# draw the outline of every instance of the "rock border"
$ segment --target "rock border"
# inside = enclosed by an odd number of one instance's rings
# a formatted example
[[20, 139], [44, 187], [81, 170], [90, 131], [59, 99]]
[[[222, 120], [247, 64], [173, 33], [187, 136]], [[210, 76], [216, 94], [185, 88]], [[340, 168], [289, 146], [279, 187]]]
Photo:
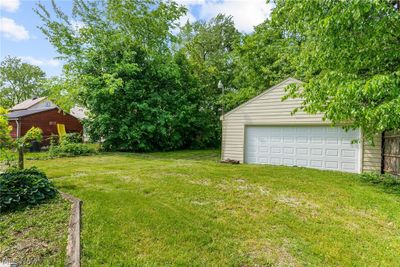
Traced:
[[69, 222], [68, 231], [67, 254], [67, 261], [65, 265], [72, 267], [80, 267], [80, 260], [81, 248], [80, 241], [81, 219], [81, 207], [83, 202], [79, 199], [73, 196], [63, 192], [60, 192], [61, 196], [72, 203], [70, 220]]

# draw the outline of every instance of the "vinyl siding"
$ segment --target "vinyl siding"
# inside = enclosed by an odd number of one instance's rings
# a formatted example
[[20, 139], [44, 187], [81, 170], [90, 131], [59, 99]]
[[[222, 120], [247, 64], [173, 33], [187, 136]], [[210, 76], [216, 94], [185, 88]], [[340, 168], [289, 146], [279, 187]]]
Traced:
[[[322, 120], [323, 114], [313, 115], [309, 115], [302, 111], [297, 112], [295, 115], [290, 115], [293, 110], [301, 105], [301, 99], [289, 99], [282, 102], [282, 98], [285, 94], [284, 88], [291, 83], [302, 83], [294, 78], [290, 78], [275, 86], [228, 113], [222, 119], [223, 123], [222, 134], [222, 159], [233, 159], [243, 162], [244, 158], [244, 154], [245, 126], [254, 125], [327, 125], [330, 123]], [[373, 146], [369, 145], [367, 142], [363, 142], [362, 147], [363, 158], [362, 167], [362, 171], [372, 171], [380, 169], [380, 143]]]
[[374, 144], [370, 144], [368, 141], [364, 140], [363, 143], [363, 164], [362, 171], [365, 172], [380, 172], [381, 170], [382, 158], [382, 139], [380, 135], [374, 138]]

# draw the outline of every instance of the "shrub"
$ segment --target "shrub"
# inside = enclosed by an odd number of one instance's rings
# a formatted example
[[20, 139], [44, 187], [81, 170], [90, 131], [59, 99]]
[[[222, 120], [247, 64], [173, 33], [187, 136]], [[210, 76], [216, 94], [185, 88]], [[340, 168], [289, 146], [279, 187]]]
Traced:
[[381, 174], [374, 172], [367, 172], [369, 173], [364, 173], [360, 175], [361, 179], [366, 182], [383, 186], [386, 189], [392, 192], [399, 193], [400, 193], [400, 178], [393, 175], [387, 174]]
[[48, 136], [48, 140], [47, 138], [49, 144], [54, 146], [54, 145], [58, 145], [59, 143], [59, 139], [60, 139], [58, 135], [52, 134], [51, 134], [49, 138]]
[[86, 144], [76, 143], [66, 143], [64, 142], [57, 146], [51, 146], [49, 150], [49, 153], [51, 157], [74, 156], [88, 155], [96, 153], [96, 149]]
[[61, 143], [81, 143], [83, 142], [82, 135], [79, 133], [75, 132], [73, 133], [69, 133], [65, 135], [61, 138]]
[[46, 200], [54, 197], [58, 192], [43, 172], [35, 168], [24, 169], [22, 170], [12, 168], [1, 174], [0, 175], [0, 212], [12, 210], [29, 205], [35, 205], [41, 203]]

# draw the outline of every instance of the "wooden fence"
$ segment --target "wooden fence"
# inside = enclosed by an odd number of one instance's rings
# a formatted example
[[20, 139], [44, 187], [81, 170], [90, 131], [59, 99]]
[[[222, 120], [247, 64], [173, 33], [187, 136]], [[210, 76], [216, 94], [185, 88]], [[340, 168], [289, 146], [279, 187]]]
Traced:
[[391, 132], [385, 132], [383, 136], [383, 153], [382, 164], [383, 172], [386, 173], [394, 174], [395, 175], [400, 176], [400, 131], [393, 131]]

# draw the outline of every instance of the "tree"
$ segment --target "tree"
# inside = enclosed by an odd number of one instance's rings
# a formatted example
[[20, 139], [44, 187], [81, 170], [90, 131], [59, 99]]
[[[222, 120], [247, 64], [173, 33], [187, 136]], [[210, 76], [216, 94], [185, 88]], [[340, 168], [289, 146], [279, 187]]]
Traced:
[[217, 103], [216, 99], [220, 97], [221, 93], [217, 85], [220, 80], [227, 88], [233, 87], [233, 51], [240, 43], [241, 39], [241, 35], [234, 25], [233, 17], [220, 14], [206, 22], [204, 21], [197, 21], [193, 23], [188, 22], [183, 26], [179, 35], [181, 47], [181, 51], [188, 57], [188, 61], [192, 66], [193, 72], [199, 81], [202, 90], [205, 96], [209, 97], [209, 103]]
[[345, 128], [361, 128], [365, 136], [371, 139], [374, 135], [390, 129], [398, 129], [400, 124], [400, 15], [398, 3], [391, 1], [312, 1], [278, 0], [272, 15], [272, 22], [283, 29], [289, 39], [300, 44], [300, 51], [296, 59], [297, 76], [305, 81], [301, 88], [292, 85], [288, 90], [288, 97], [300, 97], [305, 98], [303, 104], [300, 108], [311, 114], [325, 112], [325, 118], [336, 124], [349, 123]]
[[293, 57], [298, 51], [298, 44], [287, 38], [280, 27], [276, 27], [268, 20], [255, 27], [254, 32], [245, 36], [240, 46], [236, 46], [234, 53], [234, 62], [232, 87], [235, 88], [226, 94], [223, 100], [226, 109], [229, 110], [237, 106], [255, 96], [286, 78], [293, 75], [295, 70], [291, 61]]
[[7, 110], [0, 106], [0, 152], [4, 152], [3, 150], [7, 148], [8, 148], [11, 143], [11, 138], [10, 134], [11, 130], [11, 126], [9, 126], [7, 116], [6, 118]]
[[31, 146], [31, 142], [41, 142], [43, 138], [43, 133], [41, 129], [37, 127], [32, 127], [31, 129], [26, 132], [24, 136], [16, 139], [13, 143], [13, 145], [17, 148], [18, 154], [18, 168], [20, 169], [24, 169], [24, 151], [26, 148]]
[[42, 138], [42, 130], [39, 128], [33, 127], [22, 137], [13, 141], [10, 134], [12, 129], [8, 122], [6, 115], [8, 111], [0, 106], [0, 153], [3, 153], [7, 155], [9, 149], [13, 148], [17, 148], [18, 154], [18, 166], [20, 169], [24, 169], [24, 149], [30, 146], [30, 143], [34, 141], [41, 142]]
[[9, 108], [27, 99], [37, 96], [44, 96], [46, 93], [42, 86], [45, 78], [45, 74], [39, 67], [30, 64], [24, 63], [19, 58], [7, 56], [0, 64], [0, 105], [6, 108]]
[[81, 85], [79, 79], [74, 79], [73, 77], [61, 76], [58, 76], [49, 78], [44, 82], [43, 86], [47, 92], [48, 99], [55, 103], [59, 107], [63, 110], [68, 111], [76, 105], [82, 105], [80, 95], [81, 89]]
[[[222, 93], [218, 86], [219, 80], [225, 85], [226, 91], [233, 90], [233, 83], [234, 77], [233, 66], [233, 52], [236, 47], [240, 45], [241, 35], [234, 25], [232, 17], [220, 14], [206, 22], [204, 21], [197, 21], [193, 23], [187, 23], [183, 26], [179, 36], [180, 53], [185, 55], [193, 76], [196, 82], [193, 86], [199, 93], [199, 109], [204, 111], [207, 115], [206, 123], [203, 124], [210, 136], [214, 136], [214, 140], [220, 140], [220, 125], [219, 118], [221, 115], [221, 108], [222, 104], [221, 99]], [[217, 145], [221, 142], [214, 142]]]
[[78, 94], [81, 101], [90, 111], [90, 116], [86, 125], [91, 137], [95, 140], [104, 140], [104, 148], [111, 150], [140, 151], [169, 150], [181, 148], [207, 146], [215, 141], [207, 138], [209, 128], [203, 127], [208, 118], [208, 111], [202, 108], [200, 100], [202, 96], [200, 91], [192, 87], [195, 82], [188, 67], [187, 61], [179, 55], [172, 54], [171, 47], [176, 38], [170, 32], [177, 24], [177, 20], [186, 10], [173, 2], [166, 2], [159, 0], [133, 1], [92, 1], [74, 0], [73, 18], [82, 22], [83, 26], [78, 29], [72, 27], [71, 19], [59, 10], [54, 1], [52, 3], [56, 16], [52, 17], [43, 5], [39, 4], [37, 11], [43, 22], [42, 30], [66, 62], [65, 69], [70, 77], [78, 81], [80, 86]]

